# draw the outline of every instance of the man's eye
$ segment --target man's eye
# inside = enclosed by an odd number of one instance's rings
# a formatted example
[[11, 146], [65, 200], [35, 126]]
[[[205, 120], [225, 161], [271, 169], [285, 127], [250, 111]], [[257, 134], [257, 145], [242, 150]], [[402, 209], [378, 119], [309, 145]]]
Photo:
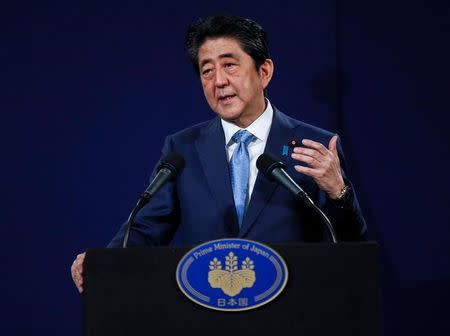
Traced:
[[212, 70], [213, 69], [206, 69], [202, 71], [202, 75], [205, 76], [207, 76], [211, 74]]
[[232, 68], [236, 65], [233, 63], [226, 63], [225, 66], [227, 68]]

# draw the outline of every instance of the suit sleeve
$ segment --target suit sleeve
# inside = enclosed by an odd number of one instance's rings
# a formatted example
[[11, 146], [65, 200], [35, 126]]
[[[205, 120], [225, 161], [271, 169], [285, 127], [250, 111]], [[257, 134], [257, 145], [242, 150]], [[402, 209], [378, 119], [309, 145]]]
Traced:
[[[168, 181], [158, 192], [150, 201], [150, 202], [139, 211], [131, 228], [127, 246], [156, 246], [169, 244], [177, 228], [179, 221], [179, 213], [178, 198], [176, 192], [176, 185], [175, 181]], [[126, 227], [126, 223], [124, 223], [107, 247], [121, 247]], [[172, 142], [169, 136], [165, 141], [162, 151], [162, 157], [172, 151]], [[151, 176], [151, 181], [156, 176], [158, 164], [156, 165]]]
[[337, 234], [338, 241], [358, 241], [366, 239], [366, 225], [358, 200], [353, 184], [351, 182], [347, 172], [347, 166], [340, 140], [338, 137], [337, 147], [341, 168], [341, 170], [345, 183], [351, 185], [351, 189], [353, 201], [348, 207], [342, 208], [337, 207], [327, 195], [323, 192], [321, 192], [320, 199], [320, 206], [330, 219], [331, 222]]

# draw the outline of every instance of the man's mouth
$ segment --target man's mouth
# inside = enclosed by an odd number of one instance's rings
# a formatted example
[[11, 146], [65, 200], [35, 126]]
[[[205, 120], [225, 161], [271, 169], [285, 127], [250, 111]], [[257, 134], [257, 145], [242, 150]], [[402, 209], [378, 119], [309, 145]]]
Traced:
[[230, 101], [232, 98], [236, 96], [236, 94], [228, 94], [226, 95], [222, 95], [218, 97], [218, 100], [224, 102]]

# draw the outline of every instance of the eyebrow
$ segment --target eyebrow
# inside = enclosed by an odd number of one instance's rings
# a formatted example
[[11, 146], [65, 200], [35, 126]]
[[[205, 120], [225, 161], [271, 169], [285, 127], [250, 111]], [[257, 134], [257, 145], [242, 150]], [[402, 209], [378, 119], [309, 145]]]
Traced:
[[[226, 58], [230, 58], [239, 59], [239, 58], [236, 54], [232, 53], [223, 53], [225, 54], [221, 54], [217, 57], [220, 59]], [[212, 62], [212, 59], [210, 58], [206, 58], [208, 59], [204, 59], [200, 64], [200, 68], [201, 68], [206, 64]]]

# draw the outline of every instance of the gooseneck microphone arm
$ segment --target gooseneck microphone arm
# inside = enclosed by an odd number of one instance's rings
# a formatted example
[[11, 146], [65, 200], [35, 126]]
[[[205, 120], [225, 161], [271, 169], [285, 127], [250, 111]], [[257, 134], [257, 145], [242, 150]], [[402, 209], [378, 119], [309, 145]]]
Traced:
[[289, 176], [285, 170], [285, 165], [276, 157], [269, 153], [263, 153], [258, 159], [256, 164], [259, 171], [263, 173], [269, 180], [276, 181], [282, 185], [295, 195], [296, 198], [302, 200], [318, 214], [325, 223], [333, 243], [337, 243], [336, 233], [329, 219], [321, 209], [317, 206], [316, 206], [312, 200], [304, 190]]
[[135, 218], [136, 214], [149, 202], [151, 198], [150, 194], [144, 192], [140, 197], [137, 203], [130, 214], [127, 220], [126, 226], [126, 230], [124, 236], [123, 242], [122, 244], [122, 248], [126, 248], [128, 242], [130, 230]]
[[331, 237], [333, 243], [337, 243], [338, 241], [337, 240], [335, 231], [329, 219], [321, 209], [316, 205], [314, 203], [309, 196], [305, 193], [304, 195], [298, 194], [297, 195], [298, 198], [303, 200], [313, 209], [314, 209], [317, 214], [322, 218], [326, 225]]
[[134, 220], [138, 212], [146, 205], [162, 186], [170, 180], [174, 180], [184, 168], [185, 163], [183, 157], [175, 153], [168, 153], [161, 161], [156, 175], [145, 191], [141, 196], [129, 216], [126, 223], [126, 228], [123, 240], [122, 247], [126, 249], [131, 228], [134, 223]]

